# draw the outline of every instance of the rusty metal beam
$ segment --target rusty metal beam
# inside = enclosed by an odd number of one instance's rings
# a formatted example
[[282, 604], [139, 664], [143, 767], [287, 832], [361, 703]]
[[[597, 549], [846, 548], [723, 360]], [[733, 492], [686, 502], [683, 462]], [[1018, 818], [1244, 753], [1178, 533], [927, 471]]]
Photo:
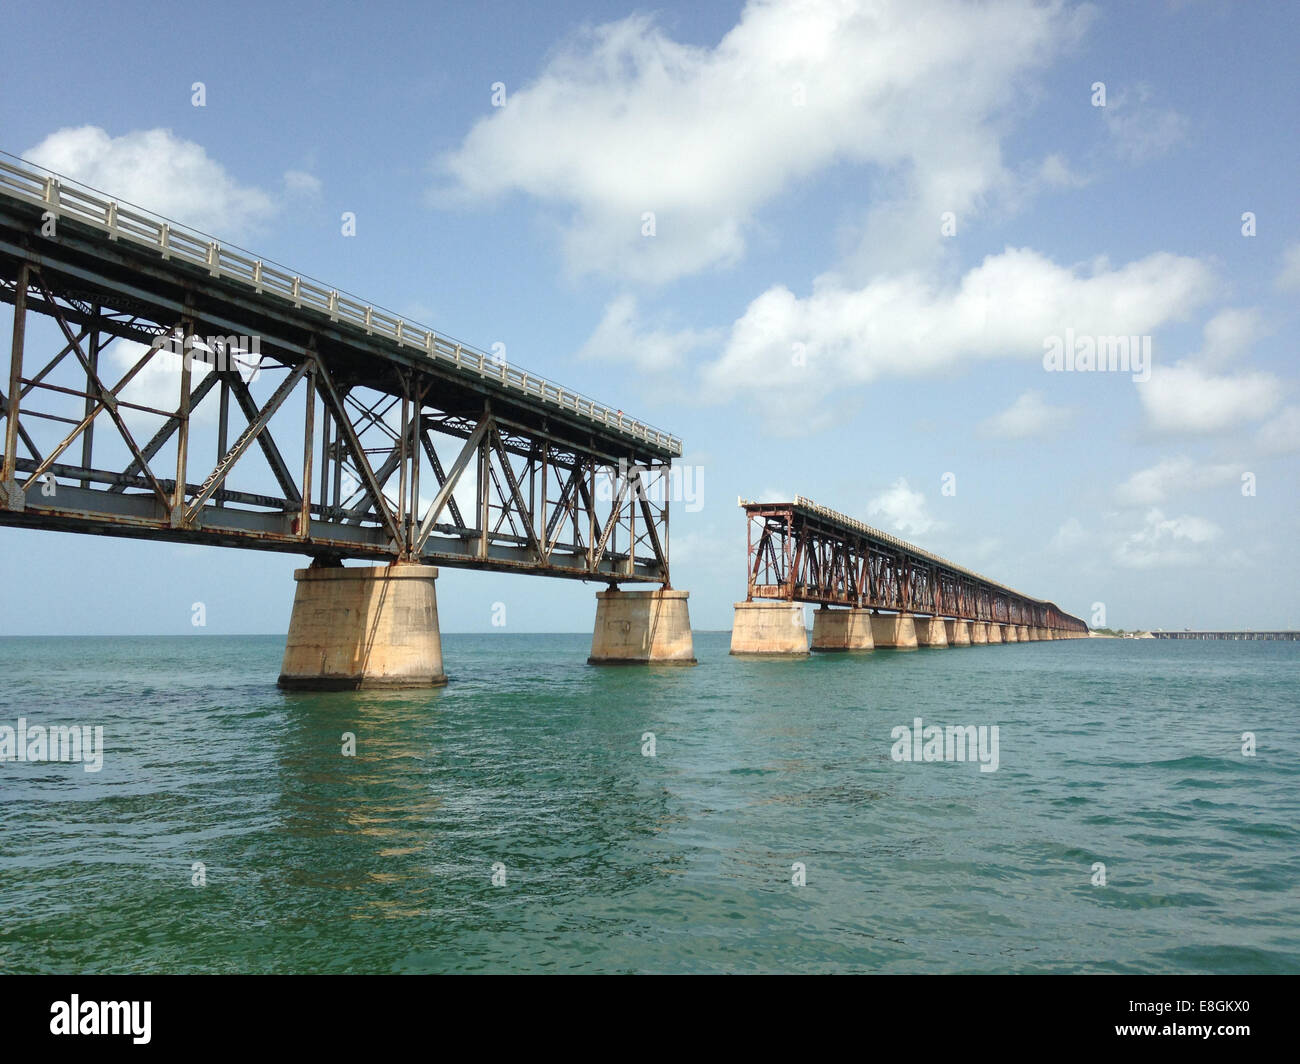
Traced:
[[1033, 599], [861, 523], [797, 498], [791, 503], [741, 503], [747, 515], [747, 598], [774, 598], [788, 601], [918, 613], [959, 619], [1040, 626], [1082, 632], [1088, 627], [1083, 621], [1060, 610], [1054, 603]]

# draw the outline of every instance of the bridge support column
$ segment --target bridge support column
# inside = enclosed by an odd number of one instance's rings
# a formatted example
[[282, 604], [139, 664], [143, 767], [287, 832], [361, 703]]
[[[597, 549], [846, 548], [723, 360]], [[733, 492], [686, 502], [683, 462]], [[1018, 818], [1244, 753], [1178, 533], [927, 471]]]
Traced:
[[735, 603], [735, 608], [730, 653], [736, 655], [759, 655], [804, 656], [810, 653], [803, 604], [780, 600], [758, 600]]
[[1004, 642], [1003, 635], [1003, 626], [992, 622], [986, 624], [987, 644], [1000, 644]]
[[615, 589], [597, 593], [597, 610], [589, 664], [647, 664], [696, 665], [687, 602], [689, 592], [667, 589], [648, 591], [626, 591]]
[[1019, 636], [1017, 626], [1008, 624], [1001, 626], [1002, 642], [1009, 643], [1019, 642]]
[[378, 567], [312, 567], [295, 571], [296, 592], [279, 683], [282, 688], [312, 690], [347, 690], [365, 688], [424, 688], [445, 684], [435, 590], [437, 568], [413, 563]]
[[870, 611], [866, 609], [831, 609], [823, 607], [815, 611], [812, 639], [812, 651], [866, 651], [874, 649]]
[[970, 642], [974, 645], [985, 645], [989, 642], [988, 625], [984, 622], [973, 621], [969, 622], [970, 636]]
[[894, 614], [873, 613], [871, 619], [873, 640], [877, 648], [916, 649], [918, 644], [913, 615], [904, 613]]
[[1031, 641], [1030, 629], [1024, 625], [1020, 625], [1017, 629], [1017, 637], [1018, 641], [1023, 642]]
[[948, 644], [952, 646], [968, 646], [972, 643], [971, 628], [971, 622], [963, 620], [953, 619], [943, 621]]
[[945, 624], [942, 618], [935, 617], [917, 619], [914, 625], [917, 645], [927, 647], [946, 648], [948, 644]]

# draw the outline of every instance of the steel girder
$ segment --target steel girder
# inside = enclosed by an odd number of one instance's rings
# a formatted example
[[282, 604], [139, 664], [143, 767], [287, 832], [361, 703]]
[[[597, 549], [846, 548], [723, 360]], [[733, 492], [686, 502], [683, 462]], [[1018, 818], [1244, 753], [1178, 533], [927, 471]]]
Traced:
[[[13, 306], [13, 335], [0, 374], [0, 524], [300, 553], [326, 560], [358, 558], [490, 569], [615, 582], [668, 583], [668, 457], [568, 423], [408, 359], [368, 357], [328, 322], [250, 330], [271, 320], [189, 282], [165, 291], [156, 281], [95, 268], [84, 256], [60, 255], [61, 243], [20, 237], [0, 227], [0, 300]], [[58, 327], [53, 348], [41, 351], [30, 326], [38, 317]], [[122, 364], [120, 340], [138, 343]], [[115, 369], [104, 357], [110, 348], [119, 355]], [[175, 391], [160, 400], [160, 380]], [[137, 394], [146, 379], [149, 399]]]
[[1033, 599], [944, 561], [927, 552], [798, 498], [792, 503], [741, 503], [748, 517], [748, 574], [747, 599], [761, 598], [912, 613], [958, 619], [1086, 632], [1085, 622], [1062, 611], [1052, 602]]

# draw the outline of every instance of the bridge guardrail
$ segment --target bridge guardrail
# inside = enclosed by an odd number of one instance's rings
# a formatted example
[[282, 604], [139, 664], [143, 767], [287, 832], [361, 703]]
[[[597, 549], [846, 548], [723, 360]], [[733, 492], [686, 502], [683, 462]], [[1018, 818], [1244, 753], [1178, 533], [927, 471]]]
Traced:
[[307, 308], [412, 349], [548, 403], [680, 456], [683, 448], [680, 439], [486, 353], [307, 277], [145, 210], [117, 200], [21, 159], [21, 167], [0, 157], [0, 189], [13, 196], [105, 231], [111, 240], [125, 239], [158, 252], [164, 260], [174, 258], [206, 268], [212, 277], [249, 285], [259, 294], [271, 294], [300, 308]]

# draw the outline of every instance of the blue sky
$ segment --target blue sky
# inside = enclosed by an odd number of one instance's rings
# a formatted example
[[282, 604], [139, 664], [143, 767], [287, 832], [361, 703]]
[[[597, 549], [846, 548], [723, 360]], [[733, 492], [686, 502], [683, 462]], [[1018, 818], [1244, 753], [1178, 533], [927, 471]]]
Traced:
[[[673, 512], [673, 585], [689, 590], [696, 628], [729, 628], [732, 602], [743, 597], [745, 525], [735, 499], [808, 495], [1089, 619], [1100, 602], [1110, 625], [1128, 627], [1300, 627], [1297, 478], [1300, 426], [1295, 334], [1300, 277], [1300, 208], [1297, 204], [1300, 11], [1291, 3], [806, 3], [483, 5], [428, 10], [426, 5], [43, 5], [11, 8], [0, 45], [0, 146], [486, 348], [503, 343], [509, 360], [682, 436], [700, 499]], [[191, 604], [205, 602], [208, 633], [285, 631], [297, 559], [285, 556], [0, 528], [1, 634], [191, 633]], [[444, 569], [438, 590], [443, 631], [490, 631], [494, 603], [507, 605], [507, 631], [588, 631], [597, 586]], [[1149, 336], [1151, 372], [1048, 372], [1043, 353], [1067, 328], [1074, 337]], [[356, 237], [340, 235], [345, 211], [356, 213]]]

